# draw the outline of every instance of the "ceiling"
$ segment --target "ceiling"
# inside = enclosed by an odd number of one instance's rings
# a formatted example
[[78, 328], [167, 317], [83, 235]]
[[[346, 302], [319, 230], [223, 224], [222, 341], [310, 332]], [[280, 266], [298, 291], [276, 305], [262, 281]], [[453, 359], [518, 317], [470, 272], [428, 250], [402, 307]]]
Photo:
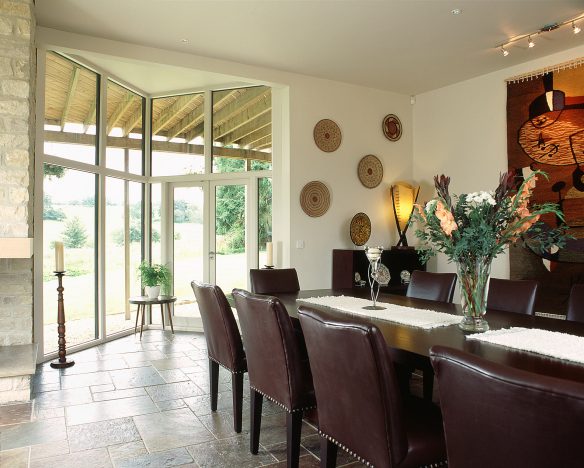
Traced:
[[[84, 0], [36, 0], [37, 25], [78, 33], [260, 66], [414, 95], [573, 47], [584, 44], [584, 32], [575, 36], [569, 26], [534, 37], [537, 46], [528, 50], [526, 40], [509, 47], [510, 55], [504, 58], [496, 46], [511, 37], [536, 31], [546, 25], [571, 19], [584, 13], [584, 0], [524, 0], [508, 1], [486, 0], [254, 0], [223, 1], [211, 0], [102, 0], [95, 2]], [[162, 79], [148, 83], [141, 65], [125, 61], [122, 78], [149, 92], [161, 88], [176, 90], [184, 83], [180, 79], [166, 85], [163, 70], [159, 74]], [[228, 81], [233, 78], [216, 76], [207, 78]], [[450, 13], [455, 7], [463, 11], [458, 16]], [[191, 89], [198, 78], [190, 76]], [[144, 81], [139, 85], [134, 78]]]

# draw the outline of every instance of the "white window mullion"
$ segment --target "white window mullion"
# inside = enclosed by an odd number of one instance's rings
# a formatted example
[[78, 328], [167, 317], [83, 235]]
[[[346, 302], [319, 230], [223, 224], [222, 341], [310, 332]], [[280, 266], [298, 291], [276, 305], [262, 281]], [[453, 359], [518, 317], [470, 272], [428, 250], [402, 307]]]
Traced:
[[106, 233], [106, 222], [105, 218], [106, 210], [106, 195], [105, 190], [106, 186], [105, 181], [106, 177], [103, 171], [106, 165], [107, 129], [107, 76], [103, 75], [100, 77], [99, 102], [99, 110], [97, 117], [99, 120], [98, 131], [96, 135], [98, 143], [98, 170], [99, 168], [97, 207], [98, 207], [97, 220], [98, 233], [97, 237], [98, 275], [97, 287], [98, 295], [98, 307], [99, 339], [105, 339], [106, 335], [106, 273], [105, 268], [106, 262], [105, 255]]

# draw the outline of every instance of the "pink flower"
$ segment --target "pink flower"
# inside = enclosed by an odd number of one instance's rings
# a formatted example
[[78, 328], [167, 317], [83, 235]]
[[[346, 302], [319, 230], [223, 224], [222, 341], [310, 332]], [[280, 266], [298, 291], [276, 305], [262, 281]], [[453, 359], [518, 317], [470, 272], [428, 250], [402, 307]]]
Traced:
[[436, 210], [435, 212], [436, 216], [440, 221], [440, 225], [443, 231], [446, 235], [451, 236], [454, 230], [458, 229], [458, 227], [451, 212], [445, 208], [442, 202], [438, 201], [436, 205]]

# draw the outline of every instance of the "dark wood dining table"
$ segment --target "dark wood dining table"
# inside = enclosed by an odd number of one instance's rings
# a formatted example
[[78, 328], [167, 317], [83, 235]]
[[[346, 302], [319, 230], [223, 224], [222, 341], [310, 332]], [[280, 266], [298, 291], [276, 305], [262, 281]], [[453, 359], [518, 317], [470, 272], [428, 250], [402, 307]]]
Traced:
[[[468, 334], [454, 325], [429, 329], [423, 329], [374, 318], [367, 318], [379, 328], [390, 347], [428, 359], [430, 348], [434, 345], [442, 345], [466, 351], [494, 362], [535, 373], [584, 382], [584, 365], [478, 341], [465, 339]], [[488, 310], [486, 316], [491, 330], [513, 327], [534, 328], [584, 336], [584, 324], [551, 318], [512, 313], [495, 310]], [[297, 321], [299, 304], [296, 299], [321, 296], [336, 296], [340, 295], [369, 298], [369, 291], [356, 289], [339, 290], [326, 289], [322, 290], [307, 290], [296, 293], [276, 294], [285, 306], [290, 316]], [[461, 315], [460, 305], [411, 298], [389, 294], [380, 294], [379, 301], [410, 307], [428, 309], [452, 314]], [[317, 305], [303, 304], [309, 307], [326, 310], [341, 317], [348, 317], [346, 313]]]

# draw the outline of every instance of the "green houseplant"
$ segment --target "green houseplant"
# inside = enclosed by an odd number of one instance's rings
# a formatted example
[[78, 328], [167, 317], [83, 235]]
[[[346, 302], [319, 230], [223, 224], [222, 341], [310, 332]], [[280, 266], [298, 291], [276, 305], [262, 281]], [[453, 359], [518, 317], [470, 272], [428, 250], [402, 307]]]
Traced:
[[144, 287], [146, 295], [150, 298], [155, 298], [160, 295], [161, 291], [168, 294], [170, 291], [172, 274], [170, 270], [167, 266], [159, 264], [153, 264], [151, 265], [145, 261], [139, 265], [138, 270], [142, 285]]

